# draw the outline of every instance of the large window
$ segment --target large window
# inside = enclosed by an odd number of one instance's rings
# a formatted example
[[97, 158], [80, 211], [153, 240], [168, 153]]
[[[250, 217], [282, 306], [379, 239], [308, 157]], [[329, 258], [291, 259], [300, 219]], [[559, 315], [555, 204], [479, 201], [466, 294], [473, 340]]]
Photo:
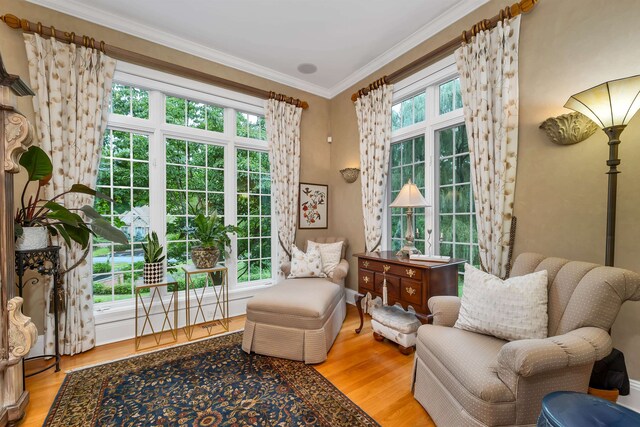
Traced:
[[97, 210], [128, 235], [131, 244], [117, 245], [95, 238], [92, 247], [94, 303], [97, 311], [111, 304], [132, 304], [136, 281], [141, 280], [144, 260], [141, 244], [150, 231], [156, 231], [167, 250], [167, 267], [177, 280], [183, 281], [181, 266], [190, 262], [190, 251], [195, 243], [188, 233], [194, 217], [200, 213], [207, 215], [216, 212], [225, 224], [237, 224], [241, 230], [237, 238], [232, 238], [231, 252], [221, 260], [229, 267], [230, 285], [266, 283], [272, 281], [272, 238], [271, 181], [262, 102], [238, 95], [238, 100], [230, 100], [227, 93], [219, 97], [197, 85], [172, 85], [166, 80], [153, 80], [117, 71], [112, 93], [108, 129], [105, 135], [97, 184], [99, 190], [113, 198], [113, 204], [97, 199], [95, 205]]
[[[440, 254], [464, 259], [475, 265], [479, 264], [473, 197], [471, 188], [469, 152], [462, 108], [459, 79], [455, 75], [455, 67], [451, 65], [406, 86], [399, 84], [400, 88], [394, 95], [394, 103], [392, 107], [392, 140], [390, 162], [388, 201], [394, 200], [403, 185], [412, 179], [429, 203], [429, 207], [414, 210], [414, 220], [415, 246], [424, 253]], [[389, 250], [398, 251], [402, 246], [406, 229], [406, 209], [389, 208], [386, 215], [386, 242]], [[459, 287], [463, 285], [463, 274], [460, 274]]]

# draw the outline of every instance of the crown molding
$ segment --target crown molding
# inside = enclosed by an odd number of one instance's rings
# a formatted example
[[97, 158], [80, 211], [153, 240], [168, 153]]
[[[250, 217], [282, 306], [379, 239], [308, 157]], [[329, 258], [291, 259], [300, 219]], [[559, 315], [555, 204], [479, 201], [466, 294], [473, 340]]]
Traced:
[[489, 1], [490, 0], [461, 0], [445, 12], [429, 22], [412, 34], [330, 88], [324, 87], [229, 54], [188, 40], [106, 11], [76, 0], [26, 0], [31, 3], [54, 10], [112, 29], [214, 62], [326, 98], [331, 99], [389, 63]]
[[490, 0], [461, 0], [456, 4], [445, 12], [424, 25], [415, 32], [374, 59], [329, 89], [329, 97], [333, 98], [357, 83], [379, 70], [386, 65], [430, 38], [486, 3]]
[[27, 0], [28, 2], [60, 12], [115, 30], [214, 62], [301, 90], [329, 99], [329, 89], [260, 65], [212, 48], [202, 45], [135, 21], [128, 18], [104, 11], [86, 3], [81, 3], [75, 0]]

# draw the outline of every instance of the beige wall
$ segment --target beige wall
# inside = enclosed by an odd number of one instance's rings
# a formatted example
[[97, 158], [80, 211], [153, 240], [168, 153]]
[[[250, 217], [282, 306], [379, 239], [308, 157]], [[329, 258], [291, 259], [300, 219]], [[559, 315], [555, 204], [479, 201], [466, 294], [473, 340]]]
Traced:
[[[301, 181], [306, 182], [324, 182], [330, 170], [330, 147], [326, 140], [329, 130], [329, 101], [326, 99], [200, 58], [121, 33], [32, 4], [22, 0], [3, 0], [1, 13], [10, 13], [33, 22], [39, 21], [63, 30], [74, 31], [78, 34], [85, 34], [100, 40], [160, 59], [180, 64], [198, 70], [263, 89], [282, 93], [305, 100], [309, 103], [309, 109], [304, 111], [301, 126]], [[9, 28], [4, 23], [0, 23], [0, 51], [9, 73], [20, 75], [28, 83], [28, 68], [25, 50], [21, 32]], [[25, 295], [25, 312], [32, 317], [41, 334], [43, 324], [44, 296], [41, 287], [29, 287]], [[31, 98], [21, 98], [19, 102], [19, 108], [33, 123], [33, 111]], [[310, 237], [326, 234], [326, 230], [318, 231], [302, 230], [298, 234], [299, 243]], [[22, 176], [18, 176], [16, 182], [17, 194], [20, 194], [24, 180]]]
[[[605, 173], [608, 151], [605, 134], [599, 131], [588, 140], [574, 146], [562, 147], [553, 145], [537, 126], [548, 117], [568, 112], [562, 107], [570, 95], [605, 81], [640, 73], [640, 63], [635, 53], [640, 42], [637, 24], [640, 20], [640, 8], [636, 0], [544, 0], [539, 3], [534, 11], [522, 19], [520, 46], [520, 113], [518, 179], [515, 200], [515, 214], [519, 218], [515, 252], [535, 251], [551, 255], [600, 263], [604, 263], [604, 244], [607, 182]], [[333, 99], [330, 106], [333, 143], [331, 154], [333, 171], [358, 161], [358, 136], [356, 119], [351, 94], [376, 78], [389, 73], [455, 36], [482, 18], [488, 17], [512, 1], [498, 1], [494, 0]], [[640, 117], [636, 117], [622, 135], [617, 224], [616, 265], [640, 272], [640, 224], [638, 220], [640, 199]], [[360, 205], [360, 184], [345, 184], [341, 178], [332, 176], [332, 217], [341, 219], [332, 223], [334, 233], [346, 235], [352, 243], [352, 251], [364, 250], [363, 224]], [[624, 352], [632, 378], [640, 378], [640, 303], [626, 303], [613, 329], [614, 344]], [[356, 289], [355, 262], [352, 258], [348, 286]]]

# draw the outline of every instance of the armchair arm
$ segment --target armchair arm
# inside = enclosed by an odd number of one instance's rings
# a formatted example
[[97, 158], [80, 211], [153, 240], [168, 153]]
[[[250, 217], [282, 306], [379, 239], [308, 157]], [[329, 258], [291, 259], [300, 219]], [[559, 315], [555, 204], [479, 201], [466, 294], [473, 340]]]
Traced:
[[436, 296], [430, 298], [428, 301], [428, 307], [433, 316], [433, 324], [443, 326], [453, 327], [458, 317], [461, 303], [459, 297], [451, 296]]
[[337, 284], [344, 285], [344, 280], [348, 274], [349, 268], [349, 262], [345, 259], [341, 259], [340, 263], [336, 266], [329, 278], [332, 282]]
[[280, 267], [281, 270], [284, 275], [285, 278], [288, 277], [291, 271], [291, 264], [288, 260], [287, 262], [284, 262]]
[[562, 335], [541, 339], [530, 339], [513, 341], [504, 345], [498, 355], [498, 374], [504, 380], [503, 376], [508, 377], [514, 374], [520, 376], [527, 377], [559, 369], [592, 364], [608, 355], [612, 349], [612, 340], [608, 333], [600, 328], [592, 327], [583, 327]]

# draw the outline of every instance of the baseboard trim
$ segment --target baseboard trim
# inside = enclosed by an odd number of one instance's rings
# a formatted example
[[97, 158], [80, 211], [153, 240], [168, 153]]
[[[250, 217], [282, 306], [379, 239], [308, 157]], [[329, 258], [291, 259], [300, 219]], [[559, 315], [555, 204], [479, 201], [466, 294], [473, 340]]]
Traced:
[[637, 412], [640, 412], [640, 381], [631, 379], [630, 382], [630, 394], [626, 396], [619, 396], [618, 401], [619, 404]]

